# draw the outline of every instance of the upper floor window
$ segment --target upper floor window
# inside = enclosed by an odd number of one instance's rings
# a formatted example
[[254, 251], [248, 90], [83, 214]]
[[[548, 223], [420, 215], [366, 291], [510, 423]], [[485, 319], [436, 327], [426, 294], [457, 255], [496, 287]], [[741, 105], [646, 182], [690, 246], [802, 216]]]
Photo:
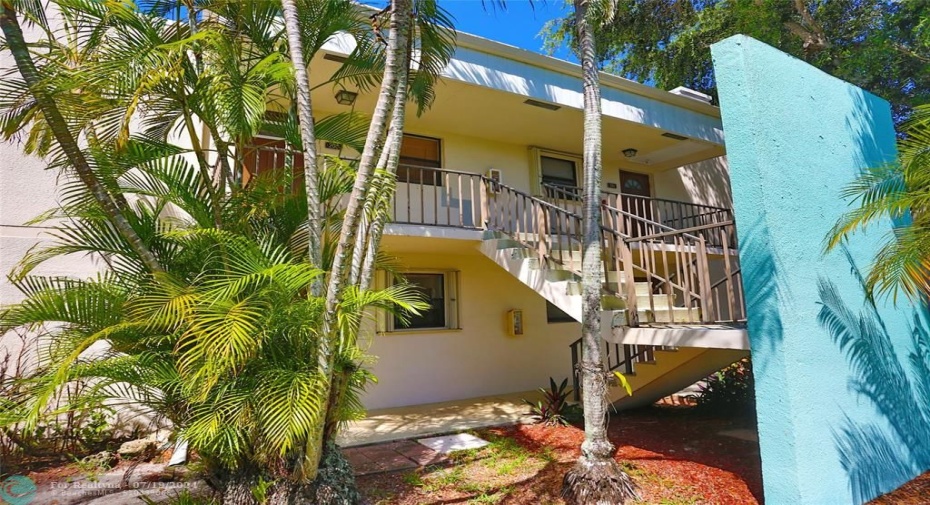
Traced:
[[565, 199], [575, 199], [578, 195], [578, 190], [582, 161], [580, 157], [565, 153], [550, 151], [536, 147], [531, 147], [530, 152], [531, 188], [535, 195]]
[[442, 173], [436, 169], [441, 168], [442, 164], [441, 157], [441, 140], [434, 138], [415, 135], [403, 134], [398, 170], [397, 168], [397, 181], [427, 185], [442, 186]]
[[578, 186], [577, 181], [577, 168], [575, 160], [566, 158], [541, 155], [540, 160], [541, 175], [543, 184], [574, 188]]

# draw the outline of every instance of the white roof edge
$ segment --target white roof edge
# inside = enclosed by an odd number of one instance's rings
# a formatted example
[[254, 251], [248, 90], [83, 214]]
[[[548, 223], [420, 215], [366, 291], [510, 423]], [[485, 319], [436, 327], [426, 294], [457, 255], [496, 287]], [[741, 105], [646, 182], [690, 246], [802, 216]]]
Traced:
[[[558, 73], [580, 78], [581, 67], [577, 64], [464, 32], [456, 31], [456, 45], [462, 47], [520, 62]], [[600, 72], [601, 85], [642, 96], [716, 118], [721, 118], [719, 107], [687, 97], [675, 94], [612, 74]], [[346, 42], [337, 37], [326, 42], [322, 49], [347, 55], [352, 49], [342, 43]]]
[[[478, 36], [462, 32], [457, 32], [456, 44], [462, 47], [500, 56], [505, 58], [576, 77], [580, 77], [581, 69], [580, 65]], [[720, 108], [691, 98], [675, 94], [606, 72], [600, 72], [601, 85], [643, 96], [714, 117], [720, 118]]]

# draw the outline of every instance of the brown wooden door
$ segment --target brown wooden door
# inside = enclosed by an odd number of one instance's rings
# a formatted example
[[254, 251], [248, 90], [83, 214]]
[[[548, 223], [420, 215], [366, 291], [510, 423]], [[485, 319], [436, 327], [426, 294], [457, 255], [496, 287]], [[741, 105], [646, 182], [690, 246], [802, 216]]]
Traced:
[[[622, 210], [649, 221], [653, 220], [650, 180], [649, 175], [620, 170], [620, 198]], [[648, 234], [654, 230], [641, 221], [633, 219], [629, 232], [631, 236], [639, 236]]]

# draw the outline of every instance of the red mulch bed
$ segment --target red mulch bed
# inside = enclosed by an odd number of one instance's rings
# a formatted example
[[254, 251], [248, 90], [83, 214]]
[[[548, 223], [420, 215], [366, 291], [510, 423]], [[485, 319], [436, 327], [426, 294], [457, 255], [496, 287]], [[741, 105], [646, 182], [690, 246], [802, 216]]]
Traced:
[[[745, 505], [762, 503], [761, 465], [757, 443], [720, 435], [720, 431], [741, 428], [754, 428], [752, 421], [714, 418], [696, 415], [692, 409], [654, 408], [612, 416], [609, 426], [609, 437], [618, 447], [616, 456], [639, 485], [642, 503]], [[479, 493], [467, 493], [468, 488], [461, 485], [447, 487], [418, 485], [410, 475], [401, 472], [361, 477], [358, 482], [373, 503], [398, 505], [464, 503], [497, 503], [512, 504], [537, 503], [563, 504], [559, 494], [562, 477], [577, 457], [584, 434], [578, 427], [548, 427], [540, 425], [525, 425], [485, 430], [485, 436], [505, 436], [515, 440], [533, 455], [540, 455], [540, 459], [527, 461], [524, 472], [515, 473], [508, 482], [495, 481], [497, 487], [486, 488], [484, 495], [492, 494], [493, 500], [482, 501]], [[474, 467], [467, 467], [466, 472], [475, 472]]]
[[891, 493], [887, 493], [867, 503], [870, 505], [925, 505], [930, 503], [930, 472], [926, 472], [905, 484]]

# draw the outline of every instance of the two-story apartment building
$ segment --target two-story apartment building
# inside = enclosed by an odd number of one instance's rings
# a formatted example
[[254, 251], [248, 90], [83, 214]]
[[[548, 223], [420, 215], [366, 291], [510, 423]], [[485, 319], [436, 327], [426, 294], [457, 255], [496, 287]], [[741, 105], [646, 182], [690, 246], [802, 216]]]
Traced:
[[[570, 377], [580, 349], [580, 200], [582, 125], [580, 66], [467, 34], [460, 34], [454, 58], [445, 70], [434, 105], [422, 116], [407, 115], [393, 214], [381, 246], [431, 299], [431, 310], [404, 326], [390, 317], [380, 317], [367, 349], [379, 359], [373, 368], [380, 381], [369, 389], [365, 404], [370, 408], [404, 406], [532, 390], [554, 379]], [[638, 404], [669, 394], [748, 353], [727, 166], [719, 111], [705, 95], [683, 88], [667, 92], [604, 73], [602, 77], [603, 115], [604, 335], [608, 342], [608, 365], [629, 375]], [[377, 96], [359, 92], [351, 104], [330, 87], [319, 87], [312, 96], [317, 117], [349, 110], [371, 113]], [[344, 39], [330, 42], [311, 64], [316, 74], [329, 75], [352, 48]], [[260, 150], [244, 163], [246, 176], [281, 165], [284, 157]]]
[[[582, 97], [579, 66], [460, 32], [454, 57], [446, 69], [433, 106], [423, 116], [408, 115], [392, 216], [382, 246], [431, 300], [431, 309], [407, 325], [382, 316], [368, 339], [368, 351], [379, 358], [373, 369], [380, 381], [369, 388], [365, 402], [370, 409], [420, 404], [532, 390], [554, 379], [570, 378], [580, 350], [580, 196], [582, 136]], [[608, 366], [628, 374], [640, 404], [677, 390], [748, 353], [742, 296], [720, 111], [705, 96], [683, 88], [667, 92], [604, 73], [602, 77], [604, 153], [603, 203], [604, 271], [603, 332], [608, 344]], [[31, 159], [20, 164], [4, 163], [2, 174], [3, 197], [0, 230], [3, 242], [2, 266], [7, 272], [42, 232], [22, 224], [54, 204], [55, 179]], [[369, 114], [374, 107], [375, 93], [359, 93], [350, 104], [331, 87], [321, 86], [312, 93], [318, 118], [350, 109]], [[348, 39], [336, 39], [314, 57], [313, 75], [329, 76], [351, 49]], [[284, 163], [274, 152], [260, 149], [241, 168], [244, 179]], [[92, 271], [94, 266], [76, 261], [55, 273], [73, 274]], [[10, 159], [22, 159], [17, 146], [3, 145]], [[276, 138], [261, 138], [255, 144], [276, 146]], [[4, 298], [16, 297], [9, 285], [3, 286]], [[338, 146], [319, 145], [325, 153]], [[623, 399], [619, 387], [613, 399]]]

